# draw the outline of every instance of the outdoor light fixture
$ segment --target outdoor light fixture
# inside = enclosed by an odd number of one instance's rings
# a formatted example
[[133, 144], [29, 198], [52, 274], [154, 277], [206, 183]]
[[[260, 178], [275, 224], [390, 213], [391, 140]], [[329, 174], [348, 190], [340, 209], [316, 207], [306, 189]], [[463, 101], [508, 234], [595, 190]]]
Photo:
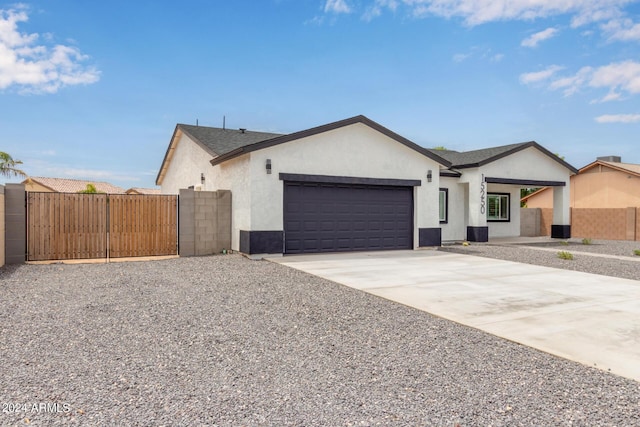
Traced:
[[204, 184], [205, 182], [205, 177], [204, 173], [201, 173], [201, 183]]
[[427, 173], [427, 182], [432, 182], [432, 170], [428, 170]]
[[272, 172], [272, 168], [271, 159], [266, 159], [266, 172], [267, 174], [271, 174]]

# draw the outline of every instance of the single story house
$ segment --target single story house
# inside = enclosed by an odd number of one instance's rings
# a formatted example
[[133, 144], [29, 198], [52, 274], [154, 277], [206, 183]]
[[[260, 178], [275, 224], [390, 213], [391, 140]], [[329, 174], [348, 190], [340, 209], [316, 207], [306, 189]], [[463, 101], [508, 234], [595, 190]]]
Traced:
[[48, 192], [71, 193], [77, 193], [86, 190], [88, 184], [93, 184], [98, 192], [112, 194], [125, 194], [125, 189], [106, 182], [61, 178], [39, 177], [29, 177], [22, 182], [25, 186], [25, 191], [30, 192]]
[[[571, 176], [570, 183], [571, 190], [570, 207], [575, 208], [617, 208], [640, 207], [640, 164], [621, 163], [621, 157], [617, 156], [602, 157], [580, 169], [576, 175]], [[553, 193], [548, 187], [544, 187], [522, 198], [528, 208], [553, 208]]]
[[570, 236], [569, 209], [569, 177], [577, 170], [535, 142], [530, 142], [467, 152], [442, 151], [426, 149], [362, 115], [285, 135], [180, 124], [176, 126], [156, 180], [164, 194], [177, 194], [180, 189], [191, 188], [204, 191], [231, 190], [232, 200], [232, 249], [248, 254], [301, 253], [403, 249], [441, 245], [443, 240], [487, 241], [492, 236], [519, 236], [519, 191], [521, 187], [550, 186], [554, 187], [554, 237], [565, 238]]

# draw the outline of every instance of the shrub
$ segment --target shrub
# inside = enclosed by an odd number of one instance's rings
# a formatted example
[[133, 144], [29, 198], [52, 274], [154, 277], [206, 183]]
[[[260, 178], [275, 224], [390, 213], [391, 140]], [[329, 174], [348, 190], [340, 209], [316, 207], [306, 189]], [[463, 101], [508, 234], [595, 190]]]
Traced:
[[561, 251], [557, 253], [558, 258], [565, 260], [573, 260], [574, 258], [572, 254], [570, 252], [566, 251]]
[[585, 245], [591, 245], [592, 243], [592, 239], [590, 238], [583, 238], [582, 240], [582, 244]]
[[640, 249], [637, 249], [633, 251], [634, 253], [634, 255], [639, 256], [640, 256]]

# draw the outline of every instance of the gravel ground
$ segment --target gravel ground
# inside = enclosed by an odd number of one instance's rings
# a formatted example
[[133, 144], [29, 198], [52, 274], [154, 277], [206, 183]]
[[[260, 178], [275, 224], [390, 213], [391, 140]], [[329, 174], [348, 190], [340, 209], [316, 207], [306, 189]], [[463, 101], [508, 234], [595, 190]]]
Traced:
[[[556, 243], [511, 244], [499, 245], [488, 243], [473, 243], [469, 246], [455, 245], [444, 246], [438, 250], [512, 261], [544, 266], [636, 280], [640, 280], [640, 257], [633, 255], [633, 249], [640, 249], [640, 242], [595, 240], [589, 245], [582, 244], [580, 239], [570, 239], [567, 245]], [[582, 255], [577, 252], [585, 252], [628, 257], [632, 260], [615, 259]], [[558, 258], [556, 251], [566, 251], [573, 254], [574, 260], [566, 260]], [[554, 251], [539, 250], [535, 248], [554, 249]]]
[[0, 378], [0, 425], [82, 425], [357, 426], [389, 425], [396, 426], [621, 426], [640, 425], [640, 383], [575, 363], [346, 287], [274, 263], [250, 261], [237, 255], [148, 262], [7, 267], [0, 270], [1, 373]]

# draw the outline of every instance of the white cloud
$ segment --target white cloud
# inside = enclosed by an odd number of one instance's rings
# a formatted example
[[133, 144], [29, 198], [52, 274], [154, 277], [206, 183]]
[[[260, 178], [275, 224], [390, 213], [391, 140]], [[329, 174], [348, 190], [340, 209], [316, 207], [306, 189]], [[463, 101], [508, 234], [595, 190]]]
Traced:
[[571, 76], [567, 76], [554, 80], [548, 87], [553, 90], [562, 89], [564, 96], [570, 96], [578, 92], [583, 85], [590, 80], [593, 71], [593, 67], [582, 67], [575, 75]]
[[630, 19], [626, 18], [624, 19], [617, 19], [609, 21], [601, 26], [602, 30], [609, 40], [632, 41], [640, 41], [640, 23], [635, 23]]
[[375, 18], [381, 15], [384, 8], [386, 8], [394, 12], [395, 12], [398, 6], [398, 0], [375, 0], [374, 4], [368, 7], [363, 16], [364, 21], [370, 21]]
[[559, 31], [555, 28], [548, 28], [544, 30], [531, 35], [525, 39], [521, 42], [521, 46], [526, 47], [536, 47], [541, 42], [549, 39], [555, 36]]
[[599, 123], [636, 123], [640, 122], [640, 114], [616, 114], [612, 115], [602, 115], [595, 118], [595, 121]]
[[551, 78], [554, 74], [563, 69], [563, 67], [556, 65], [552, 65], [541, 71], [525, 73], [520, 75], [520, 81], [525, 84], [537, 83]]
[[453, 58], [452, 58], [454, 62], [462, 62], [470, 57], [472, 55], [469, 53], [465, 54], [461, 53], [460, 53], [453, 55]]
[[[572, 14], [572, 26], [576, 27], [593, 22], [598, 22], [622, 16], [622, 8], [634, 0], [412, 0], [382, 1], [376, 0], [373, 7], [380, 13], [384, 6], [395, 9], [400, 2], [407, 8], [413, 16], [418, 17], [433, 15], [448, 18], [463, 18], [466, 24], [472, 26], [495, 21], [520, 20], [531, 20], [566, 14]], [[389, 7], [386, 3], [392, 3]]]
[[589, 82], [589, 86], [596, 88], [608, 88], [610, 93], [626, 92], [630, 94], [636, 94], [640, 93], [640, 63], [632, 61], [624, 61], [600, 67], [595, 70]]
[[[26, 34], [18, 31], [18, 24], [28, 20], [28, 16], [23, 6], [16, 9], [4, 10], [0, 9], [0, 90], [16, 86], [21, 93], [54, 93], [64, 86], [93, 83], [99, 80], [100, 72], [94, 67], [81, 65], [89, 58], [74, 47], [61, 45], [48, 46], [44, 44], [36, 44], [40, 36], [36, 34]], [[52, 40], [51, 34], [45, 33], [42, 38], [46, 41]]]
[[468, 52], [464, 53], [457, 53], [452, 56], [452, 60], [457, 63], [463, 62], [472, 58], [479, 58], [483, 60], [487, 60], [491, 62], [500, 62], [504, 58], [504, 54], [501, 53], [493, 54], [492, 49], [480, 46], [472, 46]]
[[326, 12], [339, 13], [350, 13], [351, 9], [345, 0], [327, 0], [325, 4], [324, 11]]
[[[640, 93], [640, 62], [630, 61], [623, 61], [595, 68], [591, 67], [583, 67], [576, 74], [561, 77], [550, 81], [548, 87], [552, 90], [562, 89], [565, 96], [571, 96], [586, 87], [607, 90], [607, 94], [596, 102], [606, 102], [621, 99], [623, 94], [635, 95]], [[519, 80], [525, 84], [535, 83], [550, 79], [563, 68], [553, 65], [542, 71], [522, 74]]]

